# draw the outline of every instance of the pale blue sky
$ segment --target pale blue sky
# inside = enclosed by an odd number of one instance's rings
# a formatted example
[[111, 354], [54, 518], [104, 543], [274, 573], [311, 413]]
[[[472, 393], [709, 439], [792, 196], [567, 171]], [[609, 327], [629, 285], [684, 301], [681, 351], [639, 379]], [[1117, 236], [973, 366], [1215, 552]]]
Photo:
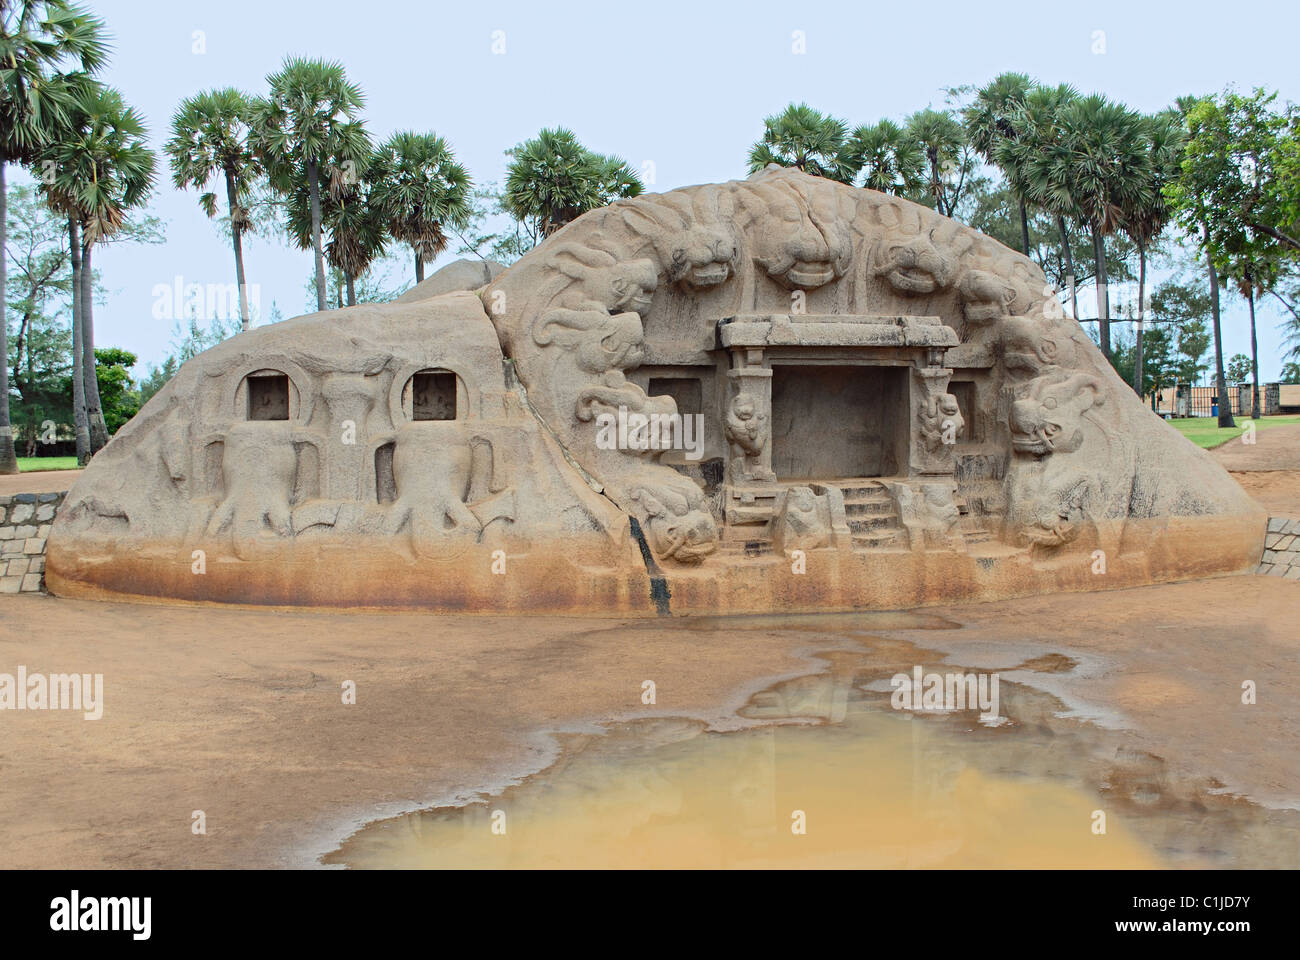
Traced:
[[[744, 176], [747, 148], [760, 134], [763, 117], [801, 100], [857, 124], [941, 103], [945, 86], [983, 82], [1005, 69], [1104, 93], [1145, 111], [1162, 108], [1180, 94], [1261, 85], [1300, 100], [1294, 45], [1300, 22], [1294, 3], [996, 3], [745, 3], [373, 2], [95, 0], [89, 6], [105, 19], [114, 42], [113, 62], [103, 76], [145, 115], [153, 142], [160, 148], [179, 100], [201, 89], [230, 84], [258, 94], [287, 53], [338, 59], [367, 94], [366, 119], [377, 140], [403, 127], [445, 135], [478, 183], [503, 178], [505, 149], [549, 125], [568, 125], [591, 148], [620, 155], [638, 169], [653, 162], [656, 190]], [[153, 318], [153, 288], [181, 275], [186, 283], [233, 283], [233, 260], [227, 243], [199, 210], [195, 194], [174, 191], [166, 176], [151, 205], [167, 225], [167, 243], [157, 246], [115, 246], [97, 255], [109, 301], [96, 311], [97, 343], [136, 350], [143, 364], [166, 356], [172, 322]], [[256, 237], [245, 245], [248, 281], [259, 284], [264, 317], [274, 300], [286, 317], [303, 312], [311, 255]], [[1271, 380], [1280, 370], [1279, 312], [1269, 306], [1259, 314], [1261, 376]], [[1245, 307], [1233, 299], [1225, 312], [1225, 355], [1249, 351]], [[804, 31], [806, 54], [792, 52], [793, 31]], [[493, 31], [504, 31], [505, 54], [493, 54]], [[205, 52], [195, 53], [195, 31], [201, 31]]]

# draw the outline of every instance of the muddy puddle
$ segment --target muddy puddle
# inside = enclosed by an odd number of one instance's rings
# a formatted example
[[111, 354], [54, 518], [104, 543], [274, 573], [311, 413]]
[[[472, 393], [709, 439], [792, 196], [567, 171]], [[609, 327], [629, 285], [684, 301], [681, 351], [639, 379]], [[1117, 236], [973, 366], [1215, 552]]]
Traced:
[[[1130, 748], [1124, 730], [1091, 723], [1031, 682], [998, 681], [996, 715], [975, 709], [897, 709], [897, 675], [975, 674], [922, 644], [925, 631], [960, 627], [941, 618], [914, 613], [684, 620], [683, 630], [806, 630], [835, 635], [847, 648], [818, 653], [824, 671], [776, 683], [755, 695], [724, 728], [688, 718], [654, 717], [607, 724], [599, 734], [557, 734], [561, 754], [554, 764], [494, 796], [370, 823], [322, 861], [352, 868], [760, 868], [764, 867], [1001, 868], [1291, 867], [1300, 862], [1300, 812], [1268, 809], [1226, 793], [1217, 781], [1170, 768], [1162, 758]], [[1047, 652], [1017, 665], [1015, 677], [1068, 675], [1076, 663], [1066, 654]]]

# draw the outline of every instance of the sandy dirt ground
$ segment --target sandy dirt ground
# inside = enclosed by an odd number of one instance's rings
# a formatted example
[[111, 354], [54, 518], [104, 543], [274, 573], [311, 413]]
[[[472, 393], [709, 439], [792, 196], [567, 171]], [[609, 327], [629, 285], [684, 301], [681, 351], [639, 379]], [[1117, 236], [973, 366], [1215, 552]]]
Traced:
[[[634, 621], [442, 617], [413, 614], [362, 615], [78, 602], [36, 597], [0, 597], [0, 671], [103, 673], [103, 718], [89, 721], [70, 711], [6, 711], [0, 715], [0, 867], [244, 867], [312, 865], [365, 821], [493, 790], [548, 765], [556, 750], [550, 731], [591, 729], [593, 723], [651, 715], [688, 716], [725, 723], [745, 701], [777, 679], [823, 670], [813, 651], [861, 648], [837, 618]], [[913, 639], [964, 666], [1009, 669], [1028, 659], [1077, 664], [1061, 672], [1018, 671], [1026, 682], [1051, 690], [1080, 715], [1130, 730], [1134, 747], [1263, 803], [1300, 807], [1300, 643], [1293, 625], [1300, 608], [1300, 582], [1248, 576], [1086, 595], [1067, 595], [924, 611], [965, 625], [963, 630], [928, 630]], [[657, 706], [640, 705], [641, 683], [650, 678], [658, 685]], [[1241, 681], [1257, 681], [1259, 704], [1241, 705]], [[190, 820], [197, 809], [205, 813], [207, 835], [193, 835]], [[356, 682], [356, 705], [343, 704], [343, 682]]]
[[1211, 450], [1211, 455], [1223, 465], [1251, 495], [1275, 516], [1300, 516], [1300, 424], [1269, 428], [1256, 433], [1256, 444], [1246, 444], [1234, 440]]
[[[0, 867], [228, 867], [311, 866], [365, 822], [501, 788], [546, 766], [557, 755], [555, 732], [594, 731], [600, 723], [651, 716], [695, 717], [720, 727], [737, 724], [736, 710], [775, 681], [825, 670], [824, 651], [871, 649], [846, 631], [844, 618], [753, 618], [641, 621], [339, 613], [80, 602], [40, 597], [0, 596], [0, 673], [103, 673], [103, 718], [91, 721], [72, 711], [0, 711]], [[957, 622], [961, 629], [915, 631], [905, 615], [892, 630], [886, 614], [863, 617], [872, 633], [918, 646], [963, 667], [993, 670], [1059, 698], [1063, 712], [1121, 732], [1127, 752], [1150, 760], [1151, 776], [1185, 778], [1275, 808], [1300, 808], [1300, 582], [1246, 576], [1128, 590], [929, 609], [918, 615]], [[1261, 431], [1256, 447], [1232, 444], [1213, 452], [1272, 513], [1300, 514], [1300, 426]], [[66, 489], [70, 473], [23, 474], [22, 491], [0, 477], [0, 493]], [[657, 705], [641, 705], [641, 684], [649, 678], [657, 685]], [[1256, 684], [1258, 703], [1242, 704], [1242, 683]], [[192, 832], [194, 811], [204, 811], [206, 835]], [[355, 683], [355, 705], [342, 702], [347, 682]]]
[[82, 470], [56, 470], [52, 471], [38, 471], [7, 475], [0, 475], [0, 497], [20, 493], [63, 492], [69, 490], [76, 478], [80, 476]]

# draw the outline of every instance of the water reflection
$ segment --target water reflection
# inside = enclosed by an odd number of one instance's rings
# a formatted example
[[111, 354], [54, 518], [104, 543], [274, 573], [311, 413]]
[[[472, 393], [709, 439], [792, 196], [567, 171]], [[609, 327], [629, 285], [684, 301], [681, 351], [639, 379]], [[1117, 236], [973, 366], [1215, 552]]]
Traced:
[[[723, 733], [692, 720], [655, 718], [611, 725], [603, 736], [566, 735], [556, 764], [486, 802], [407, 815], [368, 825], [325, 861], [360, 868], [757, 867], [1040, 867], [1271, 866], [1297, 863], [1297, 816], [1215, 794], [1210, 785], [1179, 780], [1155, 757], [1125, 748], [1119, 733], [1061, 717], [1060, 701], [1027, 686], [1003, 682], [1002, 710], [1008, 721], [995, 729], [978, 723], [976, 711], [917, 716], [890, 710], [887, 677], [914, 664], [952, 670], [909, 643], [875, 638], [868, 653], [839, 651], [825, 654], [826, 672], [780, 683], [754, 696], [739, 714], [754, 726]], [[1020, 669], [1064, 672], [1074, 664], [1060, 654], [1050, 654]], [[1094, 832], [1098, 810], [1105, 812], [1105, 834]]]

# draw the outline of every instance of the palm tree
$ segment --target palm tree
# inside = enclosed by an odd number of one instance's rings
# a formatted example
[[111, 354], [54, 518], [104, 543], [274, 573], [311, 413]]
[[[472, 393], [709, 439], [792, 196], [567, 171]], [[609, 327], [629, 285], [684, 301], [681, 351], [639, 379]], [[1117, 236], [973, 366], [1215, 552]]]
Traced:
[[[225, 179], [227, 207], [234, 251], [242, 330], [249, 330], [250, 320], [241, 241], [241, 235], [251, 224], [247, 202], [257, 179], [264, 173], [251, 142], [252, 99], [235, 88], [224, 88], [200, 93], [183, 101], [172, 119], [173, 136], [164, 147], [170, 159], [176, 189], [194, 188], [204, 190], [212, 178], [219, 176]], [[207, 190], [200, 197], [200, 205], [210, 219], [217, 215], [217, 194]]]
[[64, 114], [68, 105], [68, 88], [56, 76], [65, 66], [89, 74], [104, 64], [108, 46], [102, 35], [102, 22], [76, 5], [60, 0], [0, 0], [0, 475], [19, 472], [13, 442], [9, 403], [6, 297], [7, 196], [6, 169], [9, 163], [31, 163], [50, 137], [51, 128]]
[[1109, 303], [1105, 257], [1105, 237], [1121, 227], [1125, 211], [1136, 208], [1153, 187], [1143, 119], [1131, 110], [1100, 95], [1091, 95], [1065, 104], [1058, 113], [1059, 132], [1065, 170], [1062, 178], [1082, 219], [1091, 230], [1096, 266], [1096, 291], [1101, 349], [1109, 361], [1111, 355]]
[[[74, 272], [74, 355], [80, 342], [80, 371], [89, 435], [88, 454], [92, 455], [108, 443], [108, 434], [100, 403], [94, 352], [92, 253], [95, 245], [108, 240], [122, 229], [131, 209], [145, 203], [155, 181], [156, 158], [147, 145], [147, 133], [140, 114], [125, 103], [119, 91], [93, 82], [82, 83], [67, 125], [47, 147], [42, 157], [52, 175], [41, 186], [51, 207], [69, 218]], [[88, 459], [79, 448], [79, 460]]]
[[920, 144], [903, 128], [889, 119], [883, 119], [876, 124], [860, 126], [851, 134], [847, 150], [853, 167], [864, 173], [862, 187], [900, 196], [915, 196], [925, 188], [924, 166], [925, 156]]
[[[383, 172], [371, 161], [357, 176], [333, 178], [321, 197], [322, 228], [330, 237], [324, 253], [329, 266], [343, 275], [347, 306], [357, 305], [355, 282], [384, 251], [388, 238], [386, 210], [375, 200], [375, 192]], [[300, 184], [285, 204], [288, 233], [302, 249], [311, 247], [312, 225], [310, 197], [305, 184]]]
[[271, 90], [267, 99], [254, 101], [252, 112], [255, 150], [268, 171], [273, 188], [282, 196], [291, 196], [296, 183], [306, 180], [309, 198], [318, 310], [326, 310], [326, 282], [322, 242], [321, 175], [334, 178], [354, 176], [356, 168], [366, 160], [370, 147], [358, 115], [365, 98], [359, 86], [349, 81], [341, 64], [322, 60], [287, 57], [280, 71], [266, 78]]
[[1147, 250], [1163, 231], [1174, 213], [1164, 193], [1165, 187], [1178, 178], [1184, 145], [1184, 138], [1181, 119], [1177, 113], [1168, 111], [1141, 119], [1148, 151], [1151, 180], [1148, 189], [1135, 196], [1133, 206], [1123, 212], [1122, 228], [1137, 247], [1139, 256], [1138, 314], [1135, 333], [1133, 387], [1139, 397], [1143, 395], [1143, 360]]
[[996, 160], [1017, 193], [1056, 219], [1073, 318], [1078, 316], [1076, 277], [1068, 223], [1073, 223], [1080, 218], [1071, 189], [1070, 152], [1061, 142], [1058, 118], [1063, 107], [1078, 98], [1077, 92], [1066, 83], [1055, 87], [1034, 87], [1027, 92], [1010, 121], [1019, 134], [1015, 139], [1003, 138], [993, 148]]
[[1219, 214], [1207, 201], [1208, 193], [1198, 174], [1203, 167], [1203, 156], [1195, 142], [1203, 127], [1213, 120], [1218, 107], [1212, 97], [1203, 98], [1184, 96], [1176, 99], [1176, 108], [1183, 121], [1187, 135], [1178, 178], [1166, 186], [1165, 191], [1182, 226], [1196, 237], [1208, 267], [1215, 362], [1216, 391], [1220, 401], [1218, 408], [1218, 427], [1233, 428], [1235, 423], [1227, 397], [1222, 342], [1219, 266], [1216, 262], [1217, 243], [1211, 229]]
[[542, 129], [538, 136], [512, 149], [501, 205], [505, 212], [526, 225], [534, 240], [544, 239], [589, 210], [604, 206], [616, 199], [636, 197], [644, 191], [641, 182], [625, 162], [615, 157], [594, 153], [583, 146], [572, 132], [564, 128]]
[[[1028, 74], [1008, 72], [1000, 75], [976, 92], [975, 99], [962, 113], [970, 146], [989, 163], [1000, 166], [998, 148], [1002, 141], [1017, 139], [1019, 132], [1016, 127], [1017, 116], [1024, 103], [1026, 94], [1035, 86]], [[1002, 167], [1012, 192], [1019, 204], [1022, 239], [1022, 252], [1029, 256], [1030, 246], [1026, 199], [1019, 186], [1020, 182], [1015, 170]], [[1011, 154], [1003, 154], [1002, 159], [1010, 159]]]
[[415, 259], [416, 283], [424, 280], [424, 265], [434, 260], [448, 245], [445, 227], [463, 228], [471, 216], [472, 182], [465, 167], [456, 161], [445, 140], [433, 134], [404, 131], [394, 135], [379, 148], [372, 162], [373, 203], [387, 218], [389, 231], [394, 239], [411, 246]]
[[750, 174], [757, 173], [771, 164], [796, 168], [806, 173], [850, 184], [858, 171], [851, 160], [847, 127], [844, 122], [801, 103], [789, 105], [783, 113], [765, 118], [763, 138], [751, 147], [748, 161]]
[[[929, 171], [929, 192], [938, 213], [951, 217], [955, 210], [969, 165], [962, 155], [967, 143], [964, 131], [951, 112], [927, 108], [908, 116], [906, 123], [907, 131], [919, 144], [924, 154]], [[958, 183], [950, 187], [944, 180], [954, 169], [960, 176]]]

